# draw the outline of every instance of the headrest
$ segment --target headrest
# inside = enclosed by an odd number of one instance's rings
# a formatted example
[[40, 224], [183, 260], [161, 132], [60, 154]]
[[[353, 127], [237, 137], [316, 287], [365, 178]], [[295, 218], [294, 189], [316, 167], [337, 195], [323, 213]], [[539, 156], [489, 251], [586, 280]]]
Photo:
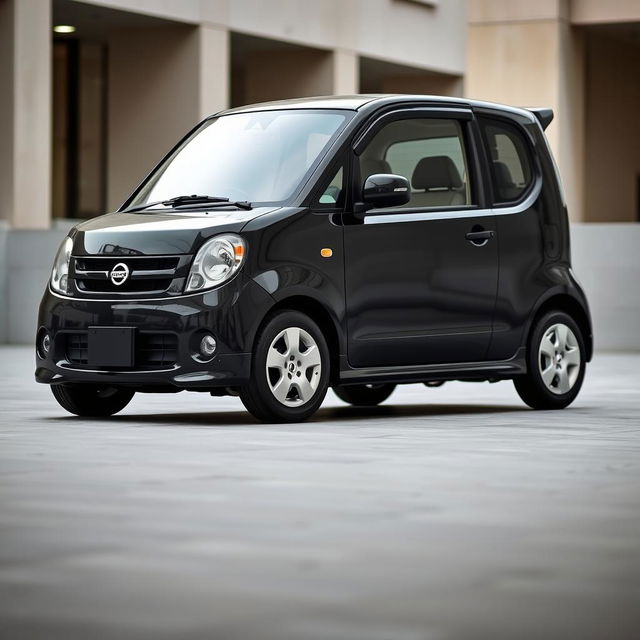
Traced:
[[463, 185], [460, 175], [452, 159], [448, 156], [435, 156], [422, 158], [415, 167], [412, 178], [412, 187], [416, 189], [422, 189], [426, 190], [437, 189], [454, 189], [461, 188]]
[[361, 157], [360, 162], [361, 177], [364, 181], [370, 176], [376, 174], [391, 174], [391, 168], [389, 164], [386, 160], [382, 159]]
[[497, 185], [501, 187], [514, 187], [515, 185], [513, 178], [508, 167], [505, 163], [498, 161], [493, 161], [494, 171]]

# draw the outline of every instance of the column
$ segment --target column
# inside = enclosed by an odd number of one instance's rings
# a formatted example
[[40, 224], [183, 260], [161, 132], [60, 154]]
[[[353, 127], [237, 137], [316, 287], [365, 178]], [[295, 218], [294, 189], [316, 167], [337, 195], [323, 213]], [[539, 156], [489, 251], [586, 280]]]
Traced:
[[230, 100], [230, 38], [228, 29], [203, 24], [199, 29], [198, 37], [199, 41], [199, 117], [203, 118], [224, 109], [228, 108]]
[[336, 49], [333, 53], [333, 94], [338, 95], [349, 95], [359, 93], [359, 59], [356, 53], [352, 51], [343, 49]]
[[11, 227], [21, 229], [47, 229], [50, 223], [51, 167], [51, 4], [40, 0], [4, 0], [0, 5], [0, 74], [3, 89], [0, 105], [0, 131], [3, 143], [0, 147], [0, 215]]

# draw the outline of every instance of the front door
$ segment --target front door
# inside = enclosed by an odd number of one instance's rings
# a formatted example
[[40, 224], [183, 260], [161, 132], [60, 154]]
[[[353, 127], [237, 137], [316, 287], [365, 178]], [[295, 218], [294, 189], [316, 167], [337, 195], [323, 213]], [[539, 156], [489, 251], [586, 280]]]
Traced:
[[405, 176], [411, 183], [411, 200], [402, 208], [366, 212], [363, 222], [344, 225], [345, 277], [349, 363], [354, 367], [412, 365], [480, 361], [485, 359], [490, 342], [498, 279], [498, 261], [496, 227], [490, 211], [478, 209], [477, 173], [470, 162], [471, 120], [445, 117], [441, 113], [436, 117], [393, 118], [378, 131], [356, 160], [355, 173], [360, 185], [372, 173], [391, 173]]

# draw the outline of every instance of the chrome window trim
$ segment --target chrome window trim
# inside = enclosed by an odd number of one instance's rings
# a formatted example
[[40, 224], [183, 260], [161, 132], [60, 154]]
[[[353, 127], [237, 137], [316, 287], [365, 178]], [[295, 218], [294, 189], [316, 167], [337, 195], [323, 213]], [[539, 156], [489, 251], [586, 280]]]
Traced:
[[364, 224], [382, 224], [406, 222], [414, 222], [463, 218], [471, 218], [501, 215], [519, 214], [532, 207], [540, 196], [542, 189], [542, 180], [538, 179], [527, 197], [520, 202], [512, 205], [480, 209], [453, 209], [449, 210], [443, 209], [412, 213], [411, 211], [395, 210], [399, 213], [389, 214], [365, 214]]

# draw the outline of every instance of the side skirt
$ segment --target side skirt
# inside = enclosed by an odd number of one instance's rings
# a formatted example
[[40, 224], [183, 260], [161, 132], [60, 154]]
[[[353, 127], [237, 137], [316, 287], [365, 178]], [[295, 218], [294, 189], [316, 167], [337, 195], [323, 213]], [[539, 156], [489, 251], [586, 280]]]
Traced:
[[442, 364], [353, 368], [349, 365], [346, 355], [340, 355], [340, 361], [339, 384], [392, 383], [404, 383], [449, 380], [486, 380], [508, 379], [527, 373], [526, 356], [526, 347], [520, 347], [514, 356], [506, 360]]

